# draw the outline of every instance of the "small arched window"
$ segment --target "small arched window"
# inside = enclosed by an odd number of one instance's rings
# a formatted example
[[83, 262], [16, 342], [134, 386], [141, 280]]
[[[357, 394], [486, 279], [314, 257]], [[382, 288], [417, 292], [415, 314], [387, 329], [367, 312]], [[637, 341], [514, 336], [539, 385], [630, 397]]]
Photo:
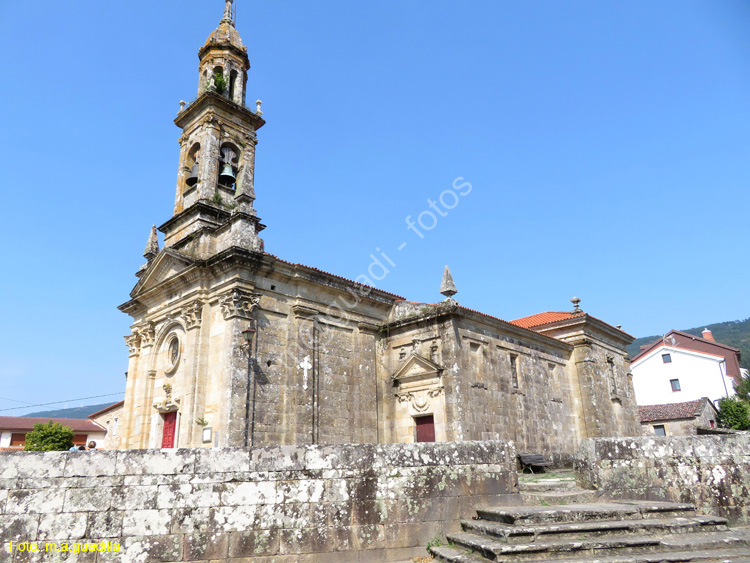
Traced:
[[238, 74], [236, 70], [232, 70], [230, 73], [229, 88], [229, 99], [235, 102], [235, 96], [237, 81]]
[[198, 174], [200, 154], [200, 143], [195, 143], [188, 152], [187, 159], [185, 163], [186, 167], [188, 170], [185, 182], [187, 186], [192, 187], [198, 183]]
[[224, 70], [222, 66], [217, 66], [213, 68], [212, 85], [212, 89], [217, 93], [221, 95], [226, 95], [228, 85], [224, 74]]

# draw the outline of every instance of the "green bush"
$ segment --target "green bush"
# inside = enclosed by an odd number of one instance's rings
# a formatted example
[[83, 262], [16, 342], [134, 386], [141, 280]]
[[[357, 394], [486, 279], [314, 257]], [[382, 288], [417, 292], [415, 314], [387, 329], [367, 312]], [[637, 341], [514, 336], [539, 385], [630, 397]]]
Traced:
[[59, 423], [53, 423], [51, 420], [47, 423], [39, 423], [35, 424], [32, 431], [26, 435], [25, 451], [68, 451], [73, 445], [74, 431], [69, 427], [63, 426]]
[[740, 430], [746, 430], [750, 429], [750, 405], [738, 397], [725, 398], [719, 401], [719, 413], [718, 418], [721, 425], [725, 428]]
[[739, 385], [735, 385], [735, 391], [738, 397], [747, 403], [750, 403], [750, 377], [743, 377]]
[[218, 94], [223, 95], [227, 88], [227, 83], [225, 78], [223, 74], [219, 72], [214, 74], [214, 83], [215, 89]]

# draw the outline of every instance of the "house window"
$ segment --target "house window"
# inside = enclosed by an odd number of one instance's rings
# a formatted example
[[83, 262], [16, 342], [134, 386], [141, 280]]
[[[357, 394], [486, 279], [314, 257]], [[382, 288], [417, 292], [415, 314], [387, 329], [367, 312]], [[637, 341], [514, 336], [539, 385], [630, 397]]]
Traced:
[[518, 356], [511, 353], [510, 357], [511, 379], [512, 387], [517, 389], [519, 387], [518, 376], [517, 364]]
[[663, 425], [654, 425], [653, 428], [654, 428], [654, 432], [656, 436], [666, 436], [665, 426]]
[[663, 363], [672, 363], [671, 354], [667, 353], [666, 354], [662, 354]]
[[711, 420], [709, 421], [710, 425], [710, 428], [715, 428], [715, 420]]
[[12, 433], [11, 436], [10, 447], [20, 447], [25, 445], [26, 433]]
[[670, 381], [671, 387], [673, 392], [677, 392], [681, 391], [680, 382], [679, 384], [679, 379], [673, 379], [671, 380]]

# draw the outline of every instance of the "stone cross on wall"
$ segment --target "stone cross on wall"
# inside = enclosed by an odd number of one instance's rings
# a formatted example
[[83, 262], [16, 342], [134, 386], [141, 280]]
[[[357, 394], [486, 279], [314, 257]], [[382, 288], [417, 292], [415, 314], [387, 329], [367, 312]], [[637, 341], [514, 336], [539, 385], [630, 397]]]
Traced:
[[302, 362], [297, 367], [304, 370], [303, 377], [303, 389], [307, 391], [308, 385], [307, 386], [308, 377], [308, 370], [313, 367], [310, 361], [310, 356], [305, 356]]

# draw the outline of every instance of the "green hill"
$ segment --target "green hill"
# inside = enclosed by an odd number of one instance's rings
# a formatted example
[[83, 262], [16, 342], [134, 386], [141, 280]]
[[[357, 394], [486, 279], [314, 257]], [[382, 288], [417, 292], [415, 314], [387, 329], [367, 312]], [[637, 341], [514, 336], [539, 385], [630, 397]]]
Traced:
[[[750, 369], [750, 318], [744, 320], [732, 321], [706, 325], [681, 331], [700, 337], [704, 328], [711, 330], [715, 340], [720, 343], [740, 349], [741, 353], [741, 367]], [[652, 343], [662, 337], [662, 335], [655, 335], [636, 339], [628, 348], [628, 352], [632, 358], [640, 352], [640, 345]]]
[[115, 402], [102, 403], [104, 404], [91, 405], [73, 408], [61, 409], [35, 412], [24, 415], [26, 417], [39, 417], [62, 418], [83, 419], [87, 418], [90, 414], [97, 412], [114, 403]]

